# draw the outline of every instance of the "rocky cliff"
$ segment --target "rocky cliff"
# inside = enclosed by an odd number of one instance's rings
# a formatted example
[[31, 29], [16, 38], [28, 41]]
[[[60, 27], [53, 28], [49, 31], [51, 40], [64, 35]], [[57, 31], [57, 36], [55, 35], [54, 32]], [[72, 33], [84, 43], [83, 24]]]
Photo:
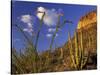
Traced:
[[93, 11], [86, 14], [86, 15], [81, 17], [78, 23], [77, 30], [79, 39], [78, 39], [80, 43], [80, 31], [84, 32], [83, 33], [83, 38], [84, 48], [85, 50], [89, 50], [88, 48], [89, 48], [88, 46], [89, 42], [90, 39], [90, 52], [93, 53], [97, 54], [96, 53], [97, 47], [97, 12], [95, 11]]
[[77, 29], [86, 28], [90, 27], [92, 25], [94, 25], [92, 24], [97, 22], [97, 15], [96, 11], [91, 11], [93, 12], [90, 12], [85, 15], [81, 17], [78, 23]]

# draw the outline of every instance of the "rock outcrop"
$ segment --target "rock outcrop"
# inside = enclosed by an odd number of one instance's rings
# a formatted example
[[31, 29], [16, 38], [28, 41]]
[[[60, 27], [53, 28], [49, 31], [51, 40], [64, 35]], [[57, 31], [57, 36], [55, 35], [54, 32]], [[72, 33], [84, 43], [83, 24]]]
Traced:
[[86, 14], [86, 15], [81, 17], [78, 23], [77, 29], [86, 28], [90, 27], [92, 24], [97, 22], [97, 13], [96, 12], [98, 11], [93, 11]]

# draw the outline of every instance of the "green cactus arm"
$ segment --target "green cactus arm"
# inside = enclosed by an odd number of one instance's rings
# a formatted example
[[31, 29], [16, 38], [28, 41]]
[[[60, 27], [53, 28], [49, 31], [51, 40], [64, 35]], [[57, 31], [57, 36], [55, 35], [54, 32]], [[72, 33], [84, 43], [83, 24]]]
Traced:
[[81, 60], [80, 64], [81, 62], [81, 67], [84, 61], [83, 62], [84, 58], [84, 53], [83, 40], [83, 33], [81, 29], [80, 35], [80, 39], [81, 39], [80, 43], [81, 47], [81, 59], [80, 62]]
[[76, 31], [75, 32], [75, 55], [77, 67], [79, 67], [79, 54], [78, 41], [78, 35]]

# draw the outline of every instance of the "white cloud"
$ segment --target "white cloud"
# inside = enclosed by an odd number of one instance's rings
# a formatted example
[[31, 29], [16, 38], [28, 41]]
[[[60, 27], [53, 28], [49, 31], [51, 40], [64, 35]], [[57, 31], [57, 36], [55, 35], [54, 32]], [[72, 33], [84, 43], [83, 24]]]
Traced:
[[[50, 28], [49, 27], [48, 32], [55, 32], [56, 30], [56, 28]], [[58, 28], [59, 31], [62, 31], [60, 30], [62, 29]]]
[[47, 37], [52, 37], [52, 34], [46, 34]]
[[34, 31], [30, 28], [24, 28], [23, 31], [31, 32]]
[[33, 19], [31, 15], [27, 14], [26, 15], [22, 15], [20, 18], [20, 19], [22, 22], [27, 24], [27, 28], [24, 28], [23, 31], [25, 31], [29, 33], [30, 34], [32, 34], [33, 30], [33, 24], [32, 19]]
[[[38, 6], [37, 11], [41, 12], [45, 12], [45, 15], [43, 21], [45, 25], [50, 26], [56, 25], [58, 16], [56, 10], [54, 9], [50, 9], [52, 10], [48, 9], [47, 9], [43, 7], [39, 7]], [[37, 16], [40, 20], [42, 18], [43, 14], [44, 13], [37, 13]]]
[[48, 32], [55, 32], [56, 30], [56, 28], [50, 28], [49, 27]]
[[[47, 36], [46, 37], [50, 38], [54, 35], [49, 33], [45, 35]], [[57, 33], [55, 37], [59, 36], [58, 35]]]
[[20, 20], [25, 23], [31, 23], [32, 18], [29, 14], [27, 15], [22, 15]]
[[33, 33], [33, 29], [31, 28], [24, 28], [23, 31], [28, 32], [31, 36]]
[[36, 10], [43, 12], [45, 12], [47, 10], [43, 7], [38, 7], [38, 9]]
[[[37, 12], [46, 12], [46, 9], [42, 7], [38, 7], [37, 10]], [[37, 13], [37, 17], [40, 19], [42, 19], [43, 13]]]

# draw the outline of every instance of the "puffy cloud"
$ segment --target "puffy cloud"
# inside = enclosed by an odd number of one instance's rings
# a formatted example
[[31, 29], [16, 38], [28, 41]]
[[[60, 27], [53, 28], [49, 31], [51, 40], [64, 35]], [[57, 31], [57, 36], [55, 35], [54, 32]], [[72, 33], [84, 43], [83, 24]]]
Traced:
[[47, 10], [43, 7], [38, 7], [38, 9], [37, 10], [41, 12], [45, 12]]
[[20, 19], [22, 22], [27, 24], [29, 28], [32, 28], [32, 16], [28, 14], [29, 15], [22, 15]]
[[25, 23], [31, 23], [32, 18], [29, 14], [27, 15], [22, 15], [20, 20]]
[[58, 14], [55, 9], [50, 9], [52, 10], [48, 9], [47, 9], [43, 7], [39, 7], [38, 6], [37, 11], [40, 11], [37, 13], [37, 17], [40, 19], [41, 19], [43, 15], [44, 14], [40, 12], [45, 12], [45, 15], [43, 21], [45, 25], [50, 26], [56, 25], [58, 16]]
[[28, 15], [22, 15], [20, 18], [20, 19], [22, 22], [27, 24], [27, 28], [24, 28], [23, 31], [25, 31], [29, 33], [30, 34], [32, 34], [33, 30], [33, 24], [32, 19], [33, 19], [31, 15], [27, 14]]
[[37, 17], [40, 19], [42, 19], [43, 13], [42, 12], [46, 12], [46, 9], [42, 7], [38, 7], [37, 10], [37, 12], [41, 12], [41, 13], [37, 13]]

